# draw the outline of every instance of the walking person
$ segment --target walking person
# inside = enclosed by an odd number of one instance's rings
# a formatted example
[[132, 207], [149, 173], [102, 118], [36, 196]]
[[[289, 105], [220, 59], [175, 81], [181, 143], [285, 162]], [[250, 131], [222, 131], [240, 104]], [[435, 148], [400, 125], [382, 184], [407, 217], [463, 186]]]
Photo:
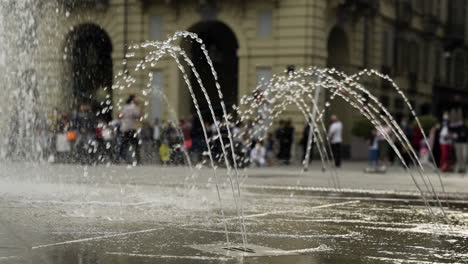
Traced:
[[[122, 146], [122, 150], [123, 158], [127, 163], [140, 164], [139, 141], [137, 132], [138, 126], [138, 121], [141, 116], [139, 107], [138, 106], [138, 102], [135, 95], [130, 95], [126, 101], [126, 103], [123, 107], [121, 114], [121, 131], [123, 135]], [[130, 152], [132, 157], [136, 159], [132, 163], [129, 157]]]
[[161, 128], [159, 118], [156, 118], [153, 125], [153, 136], [152, 134], [153, 140], [153, 152], [155, 155], [154, 161], [158, 161], [159, 160], [158, 155], [159, 157], [159, 149], [161, 145]]
[[290, 164], [292, 149], [293, 141], [295, 129], [292, 123], [292, 120], [288, 120], [286, 121], [285, 132], [285, 136], [287, 140], [286, 148], [285, 153], [285, 164], [288, 165]]
[[291, 150], [293, 139], [294, 132], [294, 128], [291, 121], [280, 120], [279, 123], [280, 127], [276, 130], [275, 135], [276, 139], [278, 140], [279, 146], [279, 151], [277, 156], [279, 161], [282, 161], [284, 165], [289, 165], [291, 157]]
[[372, 173], [378, 172], [379, 159], [378, 148], [378, 133], [376, 129], [374, 128], [371, 133], [371, 135], [369, 139], [369, 145], [368, 149], [369, 157], [369, 166], [365, 171], [365, 172]]
[[252, 163], [251, 165], [254, 166], [258, 167], [262, 167], [265, 165], [266, 161], [266, 149], [264, 146], [263, 141], [258, 141], [255, 145], [250, 154], [250, 159]]
[[184, 146], [187, 151], [190, 151], [191, 148], [193, 143], [192, 140], [191, 135], [191, 131], [193, 126], [192, 121], [190, 118], [186, 118], [186, 119], [181, 120], [180, 125], [179, 125], [181, 130], [184, 137]]
[[284, 163], [286, 158], [287, 153], [286, 155], [287, 142], [288, 144], [287, 139], [285, 136], [285, 127], [286, 123], [284, 120], [280, 120], [279, 123], [279, 127], [276, 129], [275, 134], [275, 139], [276, 137], [278, 144], [279, 142], [279, 150], [277, 156], [278, 160]]
[[440, 161], [439, 165], [440, 169], [444, 172], [452, 172], [451, 163], [452, 141], [452, 137], [451, 132], [449, 126], [449, 116], [447, 111], [443, 116], [443, 120], [441, 126], [439, 134], [440, 156]]
[[378, 131], [378, 148], [379, 158], [382, 164], [382, 166], [378, 169], [384, 172], [385, 172], [387, 168], [390, 164], [390, 157], [391, 149], [390, 145], [387, 140], [388, 138], [389, 140], [392, 135], [392, 131], [390, 127], [386, 124], [379, 130]]
[[265, 145], [266, 153], [266, 162], [268, 166], [272, 166], [274, 163], [274, 159], [275, 157], [274, 152], [274, 148], [275, 142], [273, 138], [273, 134], [268, 132]]
[[148, 121], [144, 121], [143, 120], [142, 125], [140, 132], [140, 138], [142, 147], [141, 148], [141, 153], [143, 154], [139, 155], [143, 158], [143, 162], [146, 163], [150, 164], [154, 160], [153, 147], [153, 128]]
[[93, 113], [91, 105], [87, 104], [82, 104], [80, 107], [75, 120], [75, 125], [78, 132], [78, 136], [76, 144], [77, 158], [82, 164], [92, 164], [94, 154], [97, 152], [97, 145], [95, 139], [95, 134], [96, 124], [95, 113]]
[[335, 161], [335, 165], [337, 168], [341, 167], [341, 152], [342, 136], [343, 126], [341, 121], [339, 121], [336, 115], [332, 115], [330, 119], [331, 119], [331, 124], [329, 128], [328, 135], [328, 137], [330, 141], [333, 157]]
[[[306, 162], [307, 154], [307, 150], [309, 138], [310, 127], [309, 123], [306, 123], [303, 130], [302, 137], [300, 141], [300, 143], [302, 147], [302, 159], [305, 163]], [[310, 147], [311, 147], [309, 151], [309, 160], [308, 162], [310, 163], [313, 157], [312, 158], [313, 148], [313, 134], [312, 136], [312, 143]]]
[[[412, 165], [411, 154], [410, 150], [408, 146], [402, 142], [398, 143], [398, 147], [402, 155], [404, 161], [407, 166], [411, 166]], [[400, 126], [406, 138], [410, 141], [412, 137], [412, 130], [406, 118], [403, 118], [400, 123]]]
[[468, 154], [468, 134], [467, 127], [462, 119], [458, 120], [460, 121], [455, 122], [453, 129], [454, 129], [453, 134], [455, 143], [455, 147], [456, 163], [456, 168], [457, 172], [461, 173], [465, 173], [466, 171], [466, 166]]
[[207, 148], [203, 130], [203, 126], [198, 117], [196, 115], [192, 120], [192, 127], [190, 131], [190, 137], [192, 141], [192, 145], [190, 149], [191, 158], [194, 163], [198, 163], [203, 161], [203, 152], [207, 150]]

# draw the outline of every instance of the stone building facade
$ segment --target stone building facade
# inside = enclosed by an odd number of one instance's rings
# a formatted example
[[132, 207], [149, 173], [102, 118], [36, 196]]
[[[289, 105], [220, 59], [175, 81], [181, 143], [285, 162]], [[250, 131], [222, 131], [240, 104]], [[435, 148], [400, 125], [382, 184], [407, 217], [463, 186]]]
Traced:
[[[193, 108], [190, 96], [173, 59], [166, 57], [156, 65], [137, 72], [132, 71], [145, 54], [140, 51], [129, 51], [129, 45], [150, 40], [164, 40], [177, 31], [193, 31], [203, 38], [217, 69], [227, 105], [237, 104], [240, 96], [251, 93], [261, 78], [267, 78], [292, 66], [297, 69], [310, 66], [335, 67], [351, 74], [365, 68], [376, 69], [392, 77], [408, 96], [418, 114], [439, 114], [444, 110], [456, 109], [468, 110], [467, 62], [466, 11], [468, 2], [461, 0], [217, 0], [58, 0], [59, 8], [44, 18], [42, 41], [47, 44], [42, 55], [46, 60], [43, 73], [58, 84], [56, 89], [51, 89], [51, 104], [60, 108], [72, 105], [80, 98], [86, 98], [92, 93], [102, 100], [107, 97], [113, 106], [113, 114], [118, 113], [118, 106], [129, 93], [136, 93], [146, 99], [145, 110], [149, 118], [169, 119], [173, 113], [181, 118], [192, 114]], [[385, 82], [369, 81], [364, 84], [398, 118], [409, 116], [403, 101]], [[346, 145], [351, 143], [350, 129], [353, 121], [359, 115], [343, 102], [336, 101], [329, 112], [336, 113], [344, 123]], [[113, 76], [127, 69], [136, 79], [131, 89], [102, 90], [115, 82]], [[292, 108], [285, 111], [283, 119], [293, 119], [298, 136], [304, 122], [296, 110]], [[143, 92], [146, 88], [150, 71], [153, 75], [151, 87], [164, 90], [170, 108], [157, 95]], [[192, 58], [199, 56], [191, 42], [178, 42]], [[125, 63], [121, 63], [128, 52], [136, 53]], [[106, 75], [96, 79], [91, 75]], [[203, 78], [207, 73], [201, 70]]]

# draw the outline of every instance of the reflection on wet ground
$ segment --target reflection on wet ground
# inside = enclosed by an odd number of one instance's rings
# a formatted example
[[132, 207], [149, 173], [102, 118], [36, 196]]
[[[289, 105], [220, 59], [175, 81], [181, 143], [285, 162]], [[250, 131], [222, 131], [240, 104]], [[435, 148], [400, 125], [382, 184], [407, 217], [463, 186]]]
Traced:
[[[225, 250], [206, 250], [200, 245], [215, 244], [225, 248], [225, 236], [215, 191], [212, 187], [200, 188], [103, 184], [98, 185], [82, 184], [24, 183], [14, 185], [0, 188], [0, 263], [60, 264], [65, 263], [89, 264], [102, 263], [325, 263], [465, 263], [468, 259], [468, 228], [462, 225], [451, 227], [431, 222], [424, 207], [413, 206], [405, 204], [354, 200], [345, 200], [292, 195], [271, 191], [251, 190], [244, 192], [244, 210], [248, 233], [249, 244], [268, 248], [264, 256], [238, 258], [239, 254], [230, 253]], [[230, 238], [235, 243], [242, 241], [232, 201], [226, 198], [225, 204]], [[448, 211], [465, 223], [468, 215], [461, 211]], [[229, 187], [223, 191], [223, 197], [229, 197]]]

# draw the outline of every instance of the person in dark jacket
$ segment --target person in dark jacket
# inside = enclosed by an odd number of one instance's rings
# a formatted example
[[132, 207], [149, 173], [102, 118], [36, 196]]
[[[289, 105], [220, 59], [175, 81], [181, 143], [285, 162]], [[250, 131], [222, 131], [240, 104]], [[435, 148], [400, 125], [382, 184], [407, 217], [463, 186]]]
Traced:
[[[305, 161], [306, 157], [308, 144], [310, 129], [310, 125], [307, 123], [304, 128], [300, 142], [300, 143], [302, 146], [303, 151], [302, 154], [302, 160]], [[309, 163], [312, 159], [313, 147], [313, 143], [312, 141], [311, 148], [309, 151]], [[313, 136], [312, 137], [313, 139]]]
[[92, 111], [91, 105], [87, 104], [81, 105], [78, 113], [77, 113], [75, 125], [78, 132], [78, 140], [76, 144], [76, 149], [78, 156], [79, 161], [84, 164], [88, 164], [92, 162], [93, 157], [97, 150], [97, 145], [95, 141], [95, 137], [96, 120], [95, 115]]
[[468, 134], [467, 127], [462, 119], [460, 119], [452, 126], [453, 132], [455, 151], [457, 160], [456, 161], [456, 170], [460, 173], [466, 173], [466, 166], [468, 155]]
[[283, 123], [282, 124], [280, 120], [280, 128], [277, 132], [276, 138], [277, 138], [279, 142], [280, 150], [278, 154], [278, 159], [282, 161], [285, 165], [289, 165], [291, 157], [291, 151], [293, 139], [294, 131], [294, 127], [292, 126], [292, 122], [293, 121], [289, 120], [287, 121], [283, 121]]

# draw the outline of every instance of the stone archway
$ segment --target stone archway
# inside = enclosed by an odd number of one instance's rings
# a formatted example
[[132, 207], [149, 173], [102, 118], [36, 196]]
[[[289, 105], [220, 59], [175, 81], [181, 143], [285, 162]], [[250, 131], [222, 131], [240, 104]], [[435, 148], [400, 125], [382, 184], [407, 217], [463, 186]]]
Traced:
[[[327, 46], [327, 68], [334, 68], [345, 73], [349, 73], [350, 58], [349, 49], [349, 42], [346, 33], [342, 28], [335, 26], [330, 32], [328, 39]], [[336, 97], [331, 103], [329, 110], [328, 115], [335, 114], [343, 123], [343, 140], [345, 145], [350, 143], [350, 133], [352, 125], [352, 112], [351, 108], [346, 101], [338, 97]]]
[[[239, 60], [237, 55], [238, 41], [235, 34], [225, 23], [215, 21], [207, 21], [199, 22], [189, 28], [188, 31], [196, 33], [203, 41], [207, 49], [216, 71], [223, 96], [223, 100], [228, 111], [238, 102], [238, 68]], [[217, 90], [212, 73], [198, 42], [184, 40], [181, 45], [193, 62], [212, 102], [215, 113], [218, 118], [222, 116], [222, 110]], [[208, 105], [197, 81], [195, 76], [192, 72], [189, 79], [194, 89], [195, 95], [200, 105], [201, 110], [205, 120], [212, 120]], [[185, 110], [179, 111], [183, 114], [191, 114], [193, 117], [195, 109], [192, 102], [189, 109], [185, 105]], [[182, 89], [186, 90], [186, 85], [182, 84]], [[180, 94], [187, 94], [185, 91]]]
[[112, 89], [113, 70], [112, 55], [112, 43], [108, 34], [101, 28], [94, 24], [83, 24], [76, 27], [67, 35], [65, 48], [67, 56], [68, 70], [66, 78], [69, 80], [73, 97], [72, 104], [75, 107], [84, 104], [90, 104], [94, 112], [100, 113], [102, 119], [107, 120], [111, 119]]

